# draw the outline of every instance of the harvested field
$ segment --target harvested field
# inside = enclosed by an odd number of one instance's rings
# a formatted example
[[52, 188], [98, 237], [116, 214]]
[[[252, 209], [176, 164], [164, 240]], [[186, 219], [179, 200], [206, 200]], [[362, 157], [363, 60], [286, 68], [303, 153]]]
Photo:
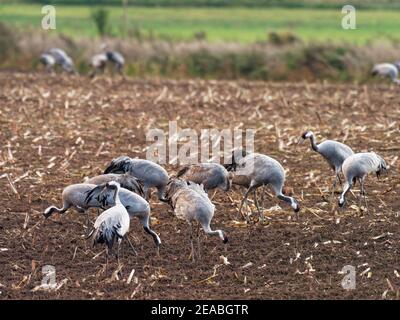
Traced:
[[[102, 77], [92, 81], [85, 77], [63, 76], [51, 77], [44, 75], [0, 72], [0, 178], [1, 196], [0, 225], [0, 299], [34, 298], [89, 299], [341, 299], [398, 299], [400, 295], [400, 201], [399, 196], [400, 96], [398, 87], [387, 85], [356, 86], [351, 85], [186, 81], [130, 80]], [[286, 185], [299, 200], [302, 208], [299, 219], [295, 221], [291, 208], [268, 194], [265, 200], [265, 222], [247, 225], [239, 218], [237, 210], [243, 190], [236, 189], [227, 193], [218, 190], [215, 198], [216, 212], [212, 225], [224, 230], [230, 238], [227, 248], [216, 238], [201, 236], [202, 259], [193, 264], [189, 258], [190, 249], [187, 226], [173, 217], [170, 208], [157, 200], [154, 193], [151, 201], [153, 229], [160, 234], [163, 243], [157, 258], [153, 242], [136, 221], [131, 222], [131, 237], [139, 253], [136, 258], [126, 247], [122, 259], [121, 277], [113, 275], [118, 263], [112, 258], [108, 270], [104, 271], [105, 257], [101, 247], [92, 248], [84, 238], [84, 216], [70, 209], [61, 220], [57, 214], [45, 221], [41, 212], [50, 205], [60, 205], [62, 189], [69, 184], [82, 182], [83, 178], [101, 173], [112, 158], [123, 154], [144, 157], [147, 145], [145, 134], [150, 127], [168, 130], [168, 120], [177, 120], [180, 128], [192, 128], [198, 131], [205, 128], [256, 128], [255, 150], [278, 159], [287, 171]], [[383, 156], [390, 167], [388, 175], [378, 180], [372, 174], [367, 178], [368, 212], [359, 211], [357, 199], [349, 194], [347, 206], [342, 211], [336, 208], [337, 197], [331, 202], [329, 189], [335, 176], [321, 156], [311, 150], [309, 142], [297, 145], [298, 137], [309, 127], [317, 134], [318, 140], [331, 138], [344, 141], [356, 151], [373, 150]], [[57, 291], [38, 291], [44, 265], [53, 265], [56, 269]], [[356, 268], [356, 290], [347, 291], [341, 287], [342, 269], [347, 264]], [[166, 166], [170, 174], [175, 173], [178, 167]], [[95, 218], [97, 211], [91, 209], [91, 220]], [[220, 256], [226, 257], [230, 264], [225, 264]], [[358, 186], [352, 191], [358, 196]]]

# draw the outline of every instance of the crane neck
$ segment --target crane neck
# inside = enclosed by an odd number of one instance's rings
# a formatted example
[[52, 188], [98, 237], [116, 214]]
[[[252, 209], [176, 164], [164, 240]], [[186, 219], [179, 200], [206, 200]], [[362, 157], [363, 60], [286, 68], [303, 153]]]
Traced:
[[313, 135], [315, 134], [311, 134], [310, 138], [311, 146], [313, 150], [318, 152], [318, 147], [315, 136]]
[[119, 196], [120, 188], [118, 185], [115, 195], [115, 205], [122, 205], [122, 203]]

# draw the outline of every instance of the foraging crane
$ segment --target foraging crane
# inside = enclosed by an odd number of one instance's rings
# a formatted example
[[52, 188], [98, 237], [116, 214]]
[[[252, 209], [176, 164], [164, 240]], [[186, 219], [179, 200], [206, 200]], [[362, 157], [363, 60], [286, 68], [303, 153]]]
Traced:
[[305, 132], [301, 136], [303, 140], [310, 139], [312, 149], [317, 152], [321, 154], [328, 163], [331, 168], [335, 171], [335, 178], [332, 189], [332, 196], [334, 194], [337, 182], [341, 183], [340, 174], [343, 162], [350, 156], [354, 154], [353, 150], [347, 145], [337, 141], [331, 140], [326, 140], [318, 144], [317, 144], [314, 133], [310, 130]]
[[[55, 211], [62, 215], [70, 208], [74, 208], [80, 213], [86, 213], [86, 223], [89, 228], [89, 216], [87, 210], [90, 208], [106, 208], [114, 204], [113, 199], [109, 199], [100, 196], [105, 186], [104, 184], [98, 186], [94, 184], [82, 183], [67, 186], [62, 193], [63, 208], [58, 208], [52, 205], [46, 209], [43, 214], [46, 219], [50, 217]], [[121, 187], [119, 194], [122, 203], [127, 210], [130, 217], [131, 218], [137, 217], [142, 225], [145, 232], [151, 235], [157, 247], [161, 244], [160, 237], [149, 227], [150, 217], [150, 206], [147, 201], [137, 194]]]
[[49, 72], [53, 72], [53, 69], [56, 63], [56, 62], [53, 56], [47, 53], [44, 53], [40, 56], [39, 60], [45, 67], [46, 71]]
[[64, 50], [57, 48], [52, 48], [46, 52], [44, 53], [50, 55], [54, 58], [55, 62], [55, 65], [59, 65], [63, 69], [69, 73], [76, 73], [74, 66], [73, 60], [70, 58]]
[[227, 171], [222, 165], [215, 163], [201, 163], [199, 164], [185, 165], [177, 174], [177, 177], [185, 180], [190, 181], [200, 185], [201, 183], [204, 187], [205, 191], [208, 191], [216, 188], [220, 188], [224, 191], [229, 191], [231, 185], [231, 181], [233, 177], [233, 173]]
[[104, 174], [100, 175], [87, 179], [84, 183], [99, 185], [112, 181], [115, 181], [119, 183], [121, 187], [137, 194], [144, 198], [145, 196], [143, 189], [143, 186], [140, 180], [127, 173], [123, 174], [115, 174], [111, 173], [109, 174]]
[[122, 75], [123, 74], [122, 70], [124, 66], [125, 60], [121, 53], [120, 53], [116, 51], [107, 51], [106, 54], [108, 61], [110, 61], [114, 66], [113, 70], [117, 72]]
[[108, 59], [107, 55], [104, 53], [99, 53], [101, 54], [97, 54], [92, 57], [91, 60], [90, 64], [93, 69], [94, 70], [90, 73], [90, 77], [93, 77], [99, 72], [103, 73], [107, 63]]
[[[157, 252], [161, 242], [160, 238], [157, 233], [153, 231], [150, 227], [150, 206], [148, 202], [143, 198], [139, 195], [131, 191], [121, 188], [120, 193], [120, 198], [122, 203], [126, 208], [131, 219], [137, 217], [142, 225], [145, 232], [151, 235], [157, 247]], [[104, 206], [108, 206], [113, 203], [103, 195], [104, 185], [106, 184], [100, 184], [86, 193], [85, 204], [89, 204], [96, 200]]]
[[[166, 198], [174, 210], [174, 213], [178, 219], [185, 220], [189, 224], [190, 230], [191, 255], [193, 262], [195, 259], [194, 255], [193, 236], [192, 223], [197, 221], [202, 227], [205, 233], [209, 235], [216, 235], [222, 240], [224, 244], [228, 242], [228, 239], [225, 233], [221, 230], [211, 230], [210, 223], [214, 214], [215, 207], [208, 198], [208, 196], [203, 187], [191, 182], [173, 178], [168, 182], [166, 190]], [[199, 233], [197, 233], [198, 243], [199, 247]], [[200, 249], [198, 249], [198, 254], [200, 257]]]
[[[102, 197], [107, 198], [111, 196], [113, 198], [115, 205], [105, 211], [100, 215], [99, 215], [94, 224], [94, 227], [87, 238], [92, 237], [93, 243], [93, 247], [97, 244], [105, 244], [107, 252], [107, 265], [108, 263], [108, 257], [112, 250], [115, 240], [117, 240], [118, 246], [116, 256], [119, 264], [119, 254], [121, 242], [125, 237], [129, 230], [130, 224], [130, 217], [125, 207], [122, 203], [119, 196], [120, 189], [120, 183], [113, 181], [107, 183], [102, 191]], [[128, 237], [126, 237], [134, 252], [136, 253]]]
[[393, 64], [391, 63], [382, 63], [374, 65], [373, 69], [371, 71], [372, 76], [374, 76], [378, 75], [382, 77], [387, 77], [391, 79], [394, 83], [400, 84], [400, 80], [398, 78], [400, 67], [400, 61]]
[[104, 172], [105, 174], [110, 173], [128, 173], [137, 178], [144, 184], [144, 188], [145, 199], [149, 201], [150, 195], [150, 188], [156, 187], [158, 191], [158, 197], [160, 201], [165, 201], [164, 194], [165, 188], [169, 180], [169, 177], [167, 172], [164, 168], [157, 164], [151, 161], [143, 159], [133, 159], [126, 156], [120, 156], [120, 157], [113, 159], [109, 165]]
[[256, 193], [257, 188], [264, 185], [271, 185], [272, 189], [277, 197], [279, 199], [291, 205], [291, 206], [296, 214], [296, 216], [300, 209], [298, 202], [292, 197], [284, 195], [282, 192], [285, 180], [285, 173], [283, 167], [277, 160], [265, 155], [257, 153], [240, 153], [240, 157], [235, 157], [238, 151], [234, 151], [232, 159], [234, 163], [227, 165], [230, 170], [234, 170], [234, 177], [231, 183], [246, 187], [247, 189], [241, 202], [239, 212], [241, 215], [243, 204], [246, 202], [250, 192], [254, 192], [254, 198], [255, 204], [259, 213], [262, 214], [258, 204]]
[[342, 192], [339, 198], [339, 206], [343, 207], [346, 201], [345, 197], [348, 191], [349, 191], [358, 179], [361, 187], [359, 201], [359, 205], [361, 208], [361, 201], [363, 196], [367, 210], [367, 203], [364, 185], [364, 182], [367, 175], [372, 172], [375, 172], [378, 179], [383, 170], [386, 174], [387, 170], [387, 166], [386, 163], [383, 158], [382, 158], [374, 152], [370, 152], [366, 153], [357, 153], [347, 158], [344, 162], [342, 166], [342, 170], [345, 177], [345, 184]]

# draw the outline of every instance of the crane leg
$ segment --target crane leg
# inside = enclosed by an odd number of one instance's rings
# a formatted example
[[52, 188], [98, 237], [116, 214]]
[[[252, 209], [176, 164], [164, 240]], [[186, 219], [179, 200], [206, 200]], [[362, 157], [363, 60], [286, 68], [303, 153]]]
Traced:
[[[362, 178], [358, 181], [360, 181], [361, 188], [360, 193], [360, 205], [361, 203], [361, 197], [365, 198], [364, 199], [365, 207], [367, 212], [368, 212], [368, 208], [366, 195], [365, 190], [364, 182], [364, 178]], [[361, 209], [361, 206], [360, 207]]]
[[143, 189], [146, 201], [150, 201], [149, 200], [151, 196], [151, 191], [149, 187], [148, 186], [144, 186], [144, 188]]
[[247, 208], [248, 206], [248, 204], [247, 199], [249, 194], [253, 189], [253, 188], [251, 185], [246, 191], [244, 197], [241, 202], [240, 209], [239, 207], [239, 212], [243, 218], [244, 217], [247, 220], [245, 221], [249, 221], [249, 218], [247, 214], [245, 215], [242, 214], [242, 208], [244, 203], [246, 203]]
[[127, 234], [126, 237], [126, 238], [133, 252], [136, 256], [138, 255], [136, 250], [135, 249], [128, 236]]
[[201, 253], [200, 238], [200, 226], [201, 225], [197, 224], [197, 240], [198, 254], [198, 258], [201, 259]]
[[194, 262], [195, 262], [194, 252], [193, 235], [193, 231], [191, 223], [189, 228], [190, 236], [190, 241], [191, 249], [191, 253], [189, 257], [189, 259], [191, 258], [193, 263]]
[[264, 212], [260, 209], [259, 204], [257, 197], [257, 190], [255, 189], [253, 190], [254, 198], [254, 202], [256, 207], [261, 221], [263, 222], [264, 220]]
[[212, 201], [216, 194], [217, 190], [216, 188], [213, 194], [210, 199], [210, 201]]
[[106, 249], [106, 266], [105, 271], [106, 269], [106, 275], [108, 271], [108, 266], [109, 254], [109, 250], [107, 246]]

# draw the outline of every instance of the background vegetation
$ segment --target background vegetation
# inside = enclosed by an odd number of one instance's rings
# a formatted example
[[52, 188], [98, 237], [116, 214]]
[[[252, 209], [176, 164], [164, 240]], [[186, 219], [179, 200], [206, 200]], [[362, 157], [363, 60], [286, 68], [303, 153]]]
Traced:
[[[400, 2], [388, 0], [376, 1], [352, 1], [357, 7], [357, 30], [342, 30], [341, 25], [342, 15], [341, 11], [342, 1], [292, 0], [281, 1], [223, 0], [152, 0], [148, 1], [128, 0], [129, 7], [125, 11], [120, 0], [97, 1], [61, 0], [44, 2], [57, 4], [57, 30], [41, 31], [41, 1], [9, 1], [0, 5], [0, 20], [2, 24], [0, 31], [0, 66], [26, 70], [37, 67], [37, 57], [44, 50], [52, 46], [58, 46], [66, 50], [74, 59], [81, 72], [87, 71], [91, 55], [100, 51], [100, 44], [105, 41], [113, 48], [120, 50], [127, 58], [127, 70], [128, 75], [147, 76], [222, 78], [242, 78], [264, 80], [306, 80], [329, 79], [337, 81], [364, 81], [369, 78], [369, 70], [374, 62], [400, 60], [400, 12], [397, 8]], [[99, 2], [116, 5], [99, 6]], [[134, 4], [147, 5], [138, 7]]]

